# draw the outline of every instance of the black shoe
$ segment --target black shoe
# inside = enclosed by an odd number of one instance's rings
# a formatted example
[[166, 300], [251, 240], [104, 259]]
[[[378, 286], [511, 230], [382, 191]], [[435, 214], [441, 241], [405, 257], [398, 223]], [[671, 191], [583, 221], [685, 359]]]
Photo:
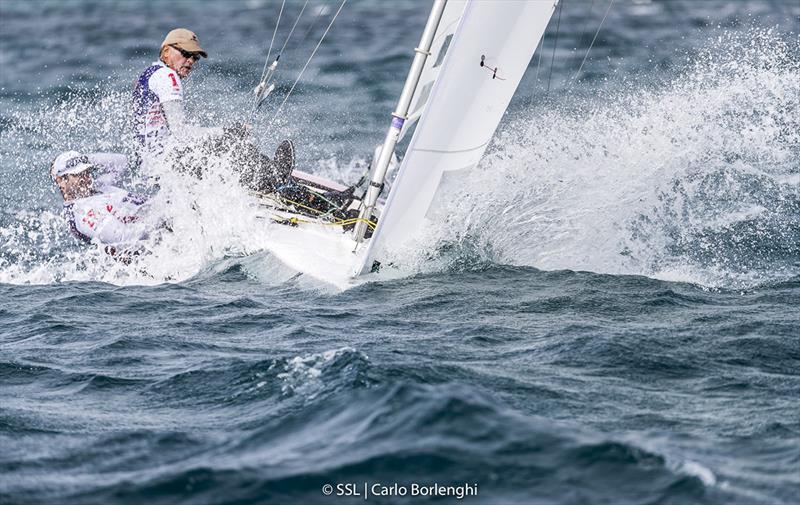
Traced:
[[252, 177], [243, 177], [242, 181], [252, 189], [262, 193], [271, 193], [290, 183], [291, 179], [291, 174], [294, 168], [294, 147], [291, 141], [285, 140], [278, 147], [275, 153], [275, 158], [272, 160], [262, 154], [258, 154], [259, 160], [257, 167], [254, 170]]
[[295, 152], [292, 140], [284, 140], [277, 148], [272, 163], [275, 180], [275, 185], [278, 186], [289, 182], [291, 178], [291, 174], [294, 169], [295, 163]]

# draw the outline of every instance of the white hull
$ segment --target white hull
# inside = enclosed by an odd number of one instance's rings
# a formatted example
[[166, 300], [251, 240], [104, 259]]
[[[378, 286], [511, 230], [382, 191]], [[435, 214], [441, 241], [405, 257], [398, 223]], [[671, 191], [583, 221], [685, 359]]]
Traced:
[[[269, 231], [269, 238], [266, 250], [288, 267], [323, 283], [342, 291], [364, 282], [354, 278], [352, 272], [356, 265], [361, 263], [365, 248], [361, 247], [356, 251], [356, 243], [353, 239], [352, 229], [346, 231], [341, 224], [337, 224], [335, 219], [317, 219], [282, 208], [278, 200], [266, 196], [260, 200], [258, 211], [261, 218], [272, 221]], [[333, 181], [295, 170], [293, 176], [307, 186], [342, 192], [348, 188]], [[379, 215], [383, 200], [376, 210]]]
[[[457, 1], [435, 0], [379, 155], [370, 173], [370, 183], [360, 201], [347, 209], [338, 209], [339, 225], [323, 219], [331, 214], [315, 213], [313, 196], [305, 206], [296, 201], [290, 211], [320, 217], [307, 224], [290, 217], [289, 223], [299, 225], [275, 231], [269, 250], [289, 266], [342, 289], [355, 285], [353, 278], [370, 273], [376, 264], [412, 245], [437, 194], [446, 197], [439, 187], [445, 173], [463, 172], [477, 165], [494, 135], [544, 33], [559, 0], [530, 0]], [[407, 120], [409, 124], [418, 118], [417, 125], [391, 190], [380, 212], [374, 213], [392, 153]], [[319, 185], [306, 174], [294, 173], [308, 187]], [[343, 233], [342, 224], [355, 224], [355, 233]], [[367, 227], [375, 227], [369, 240], [364, 233]], [[349, 219], [353, 211], [358, 211], [359, 219]]]
[[341, 227], [310, 223], [304, 223], [297, 226], [280, 225], [276, 223], [270, 230], [270, 238], [267, 250], [279, 260], [291, 268], [340, 290], [345, 290], [357, 284], [351, 273], [354, 266], [361, 255], [353, 252], [355, 244], [350, 233], [343, 233]]

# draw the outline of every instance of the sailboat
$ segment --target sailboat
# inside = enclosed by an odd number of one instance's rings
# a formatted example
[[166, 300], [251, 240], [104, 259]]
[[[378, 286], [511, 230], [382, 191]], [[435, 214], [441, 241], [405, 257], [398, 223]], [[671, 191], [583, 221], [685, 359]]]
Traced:
[[[388, 258], [414, 243], [434, 202], [446, 196], [440, 187], [444, 177], [455, 177], [479, 163], [521, 80], [555, 10], [558, 0], [435, 0], [431, 9], [411, 66], [377, 159], [373, 160], [365, 193], [346, 202], [348, 214], [335, 217], [287, 202], [263, 202], [265, 216], [288, 226], [273, 226], [268, 251], [293, 269], [341, 289], [354, 285], [358, 279], [380, 270]], [[379, 199], [398, 141], [413, 129], [413, 133], [385, 202]], [[292, 174], [304, 185], [318, 191], [345, 191], [309, 174], [296, 171]]]

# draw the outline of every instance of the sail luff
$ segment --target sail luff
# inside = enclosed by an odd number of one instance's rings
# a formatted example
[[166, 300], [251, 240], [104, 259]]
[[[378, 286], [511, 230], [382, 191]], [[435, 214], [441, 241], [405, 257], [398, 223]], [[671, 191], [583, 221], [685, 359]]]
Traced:
[[523, 75], [553, 13], [558, 0], [495, 0], [491, 2], [469, 1], [454, 34], [440, 71], [410, 143], [376, 229], [361, 262], [354, 271], [354, 275], [366, 273], [386, 254], [396, 253], [409, 244], [422, 226], [443, 174], [473, 167], [480, 161]]
[[392, 120], [381, 149], [380, 155], [376, 164], [372, 171], [371, 178], [353, 235], [356, 243], [362, 242], [366, 229], [366, 223], [371, 218], [373, 210], [383, 185], [387, 170], [393, 155], [395, 147], [406, 119], [409, 107], [427, 59], [430, 53], [430, 47], [448, 0], [436, 0], [432, 8], [425, 28], [421, 37], [419, 46], [415, 49], [416, 53], [395, 110], [392, 114]]
[[463, 14], [466, 4], [466, 0], [449, 0], [440, 19], [439, 25], [430, 48], [431, 55], [426, 61], [411, 103], [407, 119], [400, 134], [401, 140], [421, 116], [422, 112], [427, 104], [434, 83], [440, 71], [454, 34]]

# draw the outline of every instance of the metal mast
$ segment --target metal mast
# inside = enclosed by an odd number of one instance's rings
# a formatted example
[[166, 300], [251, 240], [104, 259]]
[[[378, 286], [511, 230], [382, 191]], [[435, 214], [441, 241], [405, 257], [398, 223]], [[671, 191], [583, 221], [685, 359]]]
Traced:
[[430, 54], [430, 49], [437, 29], [447, 2], [447, 0], [435, 0], [418, 46], [415, 50], [416, 53], [395, 110], [392, 114], [392, 120], [381, 149], [380, 155], [372, 171], [370, 184], [367, 191], [354, 232], [354, 240], [358, 243], [362, 242], [367, 226], [366, 222], [371, 216], [384, 181], [389, 164], [404, 123], [406, 120], [409, 107], [427, 58]]

